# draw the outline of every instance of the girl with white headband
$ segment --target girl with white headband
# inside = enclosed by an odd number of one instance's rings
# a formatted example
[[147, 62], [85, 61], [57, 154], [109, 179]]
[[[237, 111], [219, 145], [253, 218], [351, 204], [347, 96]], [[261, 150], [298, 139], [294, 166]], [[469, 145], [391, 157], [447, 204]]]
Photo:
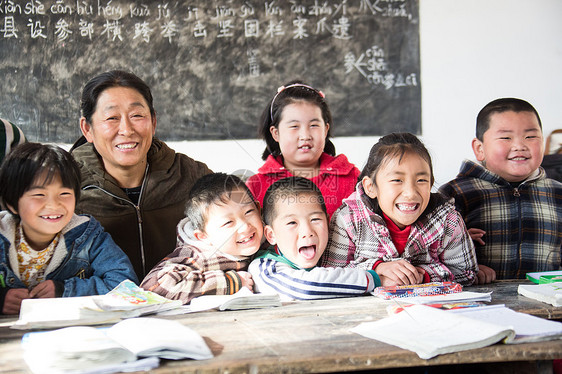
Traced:
[[262, 114], [260, 121], [259, 133], [266, 143], [266, 148], [262, 156], [265, 162], [256, 175], [249, 178], [247, 184], [256, 199], [262, 204], [266, 189], [276, 181], [285, 177], [298, 176], [312, 180], [322, 192], [327, 208], [329, 216], [341, 205], [342, 200], [352, 194], [360, 172], [355, 165], [349, 162], [345, 155], [336, 156], [335, 147], [329, 139], [330, 129], [333, 124], [332, 117], [323, 92], [299, 81], [292, 81], [280, 87]]

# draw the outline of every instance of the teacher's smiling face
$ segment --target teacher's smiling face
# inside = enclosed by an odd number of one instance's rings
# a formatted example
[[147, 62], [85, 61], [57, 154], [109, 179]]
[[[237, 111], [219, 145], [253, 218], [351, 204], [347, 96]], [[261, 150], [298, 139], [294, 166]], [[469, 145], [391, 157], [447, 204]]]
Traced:
[[88, 142], [92, 143], [102, 158], [104, 166], [107, 172], [119, 181], [122, 175], [137, 175], [142, 178], [147, 163], [147, 154], [152, 142], [156, 127], [156, 118], [152, 116], [149, 106], [144, 98], [137, 90], [127, 87], [118, 86], [105, 89], [99, 96], [90, 124], [83, 116], [80, 121], [81, 129]]

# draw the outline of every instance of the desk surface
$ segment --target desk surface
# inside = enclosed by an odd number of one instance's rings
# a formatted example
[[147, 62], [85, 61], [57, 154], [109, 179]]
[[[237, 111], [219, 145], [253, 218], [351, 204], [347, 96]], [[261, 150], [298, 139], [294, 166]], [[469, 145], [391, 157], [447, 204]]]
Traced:
[[[387, 316], [385, 308], [389, 303], [373, 297], [366, 297], [300, 302], [269, 309], [221, 312], [214, 311], [196, 313], [165, 318], [178, 320], [196, 331], [205, 338], [215, 355], [214, 359], [203, 361], [165, 361], [155, 372], [160, 373], [185, 372], [214, 373], [226, 371], [230, 373], [330, 372], [419, 366], [519, 361], [542, 361], [562, 358], [562, 340], [512, 345], [498, 344], [488, 347], [438, 356], [429, 360], [422, 360], [414, 353], [351, 333], [349, 329], [363, 322], [376, 320]], [[521, 282], [503, 281], [485, 286], [470, 287], [466, 290], [484, 292], [493, 291], [492, 303], [505, 305], [513, 309], [548, 318], [562, 319], [562, 308], [557, 308], [517, 295], [517, 285]], [[20, 340], [24, 332], [0, 327], [0, 372], [26, 372], [27, 368], [23, 362]]]

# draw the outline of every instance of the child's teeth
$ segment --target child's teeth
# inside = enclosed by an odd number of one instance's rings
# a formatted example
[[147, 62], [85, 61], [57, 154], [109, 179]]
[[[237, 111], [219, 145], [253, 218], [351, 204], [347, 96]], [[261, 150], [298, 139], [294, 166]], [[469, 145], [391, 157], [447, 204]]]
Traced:
[[398, 208], [401, 210], [415, 210], [416, 206], [415, 204], [398, 204]]
[[253, 237], [253, 235], [240, 241], [238, 242], [241, 244], [243, 244], [250, 241]]

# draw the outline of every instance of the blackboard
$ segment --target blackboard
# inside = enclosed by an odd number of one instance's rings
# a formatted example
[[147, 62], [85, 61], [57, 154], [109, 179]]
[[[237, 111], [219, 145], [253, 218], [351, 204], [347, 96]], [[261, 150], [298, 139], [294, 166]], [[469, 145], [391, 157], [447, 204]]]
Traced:
[[157, 135], [164, 140], [235, 139], [256, 138], [259, 116], [280, 85], [293, 79], [301, 79], [323, 91], [334, 115], [333, 136], [382, 135], [392, 131], [409, 131], [421, 135], [421, 95], [419, 41], [419, 0], [377, 0], [255, 1], [249, 0], [197, 1], [51, 0], [0, 0], [0, 116], [20, 125], [30, 140], [48, 142], [72, 143], [79, 135], [79, 109], [80, 93], [87, 80], [104, 71], [118, 69], [132, 71], [148, 83], [153, 91], [158, 120]]

